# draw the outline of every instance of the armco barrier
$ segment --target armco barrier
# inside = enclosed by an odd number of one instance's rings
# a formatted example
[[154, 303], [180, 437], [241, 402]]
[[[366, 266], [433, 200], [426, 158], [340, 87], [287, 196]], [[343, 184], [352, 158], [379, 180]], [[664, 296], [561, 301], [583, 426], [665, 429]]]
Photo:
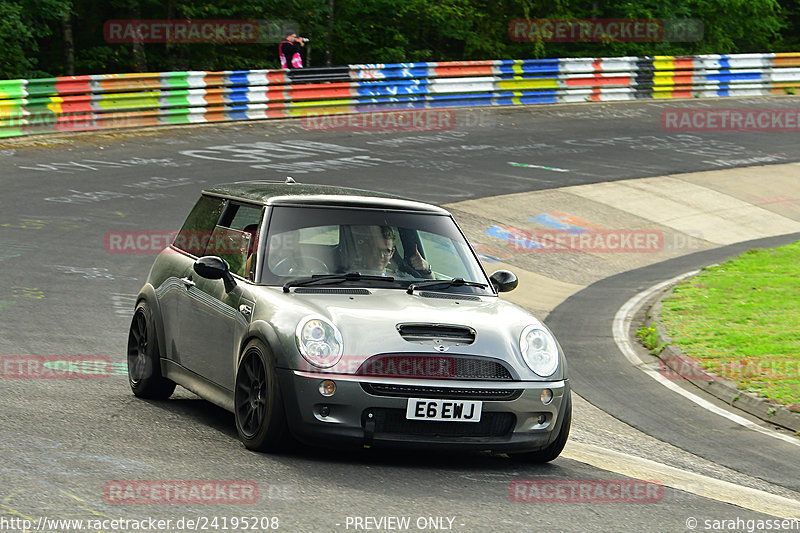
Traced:
[[23, 80], [0, 80], [0, 138], [30, 134], [240, 120], [350, 113], [399, 109], [507, 105], [668, 98], [751, 96], [793, 94], [800, 86], [800, 53], [554, 59], [532, 60], [500, 60], [395, 64], [369, 64], [299, 70], [198, 71], [134, 74], [109, 74]]

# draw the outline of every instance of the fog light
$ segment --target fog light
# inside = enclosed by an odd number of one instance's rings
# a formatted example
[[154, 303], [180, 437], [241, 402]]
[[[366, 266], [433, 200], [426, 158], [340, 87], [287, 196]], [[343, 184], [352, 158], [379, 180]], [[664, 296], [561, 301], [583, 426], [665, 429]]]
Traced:
[[541, 400], [544, 405], [548, 405], [552, 400], [553, 399], [553, 395], [552, 390], [548, 389], [543, 389], [541, 393]]
[[320, 394], [326, 397], [330, 397], [334, 394], [336, 390], [336, 386], [334, 381], [328, 380], [323, 380], [319, 386], [319, 390]]
[[545, 423], [546, 419], [546, 415], [543, 414], [538, 417], [538, 424], [541, 425]]
[[330, 410], [329, 406], [322, 406], [320, 410], [320, 414], [322, 417], [326, 417], [330, 414]]

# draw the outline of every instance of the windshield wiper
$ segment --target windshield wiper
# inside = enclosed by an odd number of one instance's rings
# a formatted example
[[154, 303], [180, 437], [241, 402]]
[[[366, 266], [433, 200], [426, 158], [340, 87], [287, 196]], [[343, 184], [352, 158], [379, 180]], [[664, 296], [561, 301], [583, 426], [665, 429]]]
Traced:
[[442, 289], [446, 289], [454, 286], [458, 287], [463, 286], [478, 287], [486, 289], [488, 285], [477, 282], [467, 281], [461, 278], [453, 278], [455, 279], [443, 280], [428, 280], [419, 282], [415, 282], [409, 285], [406, 292], [409, 294], [413, 294], [414, 290], [418, 288], [428, 288], [441, 286]]
[[317, 274], [310, 277], [291, 280], [287, 282], [283, 285], [283, 292], [287, 293], [291, 287], [297, 287], [315, 284], [319, 282], [328, 281], [332, 284], [341, 283], [347, 281], [375, 281], [394, 282], [395, 278], [390, 276], [367, 275], [363, 275], [357, 272], [351, 272], [344, 274], [327, 274], [323, 275]]

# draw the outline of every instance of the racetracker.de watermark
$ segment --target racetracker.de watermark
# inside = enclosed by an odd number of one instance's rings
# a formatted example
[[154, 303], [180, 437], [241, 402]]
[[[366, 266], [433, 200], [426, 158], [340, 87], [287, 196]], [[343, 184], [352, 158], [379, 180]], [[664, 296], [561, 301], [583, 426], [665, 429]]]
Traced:
[[727, 108], [723, 109], [665, 109], [660, 112], [660, 124], [663, 131], [670, 132], [737, 132], [741, 131], [750, 132], [800, 132], [800, 109], [746, 109]]
[[304, 360], [301, 364], [300, 370], [311, 373], [326, 373], [332, 371], [339, 373], [354, 374], [373, 377], [407, 378], [446, 379], [457, 377], [457, 358], [446, 355], [389, 355], [363, 356], [353, 356], [343, 355], [334, 367], [322, 368], [314, 365]]
[[105, 518], [73, 519], [51, 518], [42, 515], [39, 519], [0, 516], [0, 531], [8, 532], [21, 531], [27, 532], [32, 531], [169, 531], [257, 531], [279, 530], [280, 526], [280, 518], [276, 516], [234, 516], [230, 517], [215, 515], [208, 516], [198, 515], [187, 517], [160, 519], [152, 517], [136, 518]]
[[537, 18], [535, 19], [514, 19], [509, 22], [509, 36], [512, 41], [521, 42], [660, 42], [696, 42], [703, 38], [703, 22], [697, 19], [571, 19]]
[[[157, 254], [171, 245], [179, 231], [135, 230], [113, 230], [105, 233], [104, 238], [104, 247], [106, 252], [112, 254]], [[197, 237], [197, 248], [204, 247], [203, 242], [206, 246], [210, 238], [210, 232], [204, 232], [204, 234]]]
[[21, 127], [31, 129], [51, 128], [58, 131], [68, 131], [91, 130], [102, 128], [124, 128], [139, 125], [141, 120], [137, 121], [137, 117], [130, 117], [116, 113], [58, 112], [51, 110], [31, 112], [27, 110], [18, 110], [0, 116], [0, 126], [9, 127]]
[[664, 356], [659, 361], [659, 372], [667, 379], [687, 379], [699, 381], [711, 381], [727, 379], [734, 381], [753, 378], [766, 375], [770, 376], [785, 375], [800, 379], [800, 361], [721, 361], [714, 366], [713, 370], [704, 368], [700, 362], [686, 355], [677, 356]]
[[214, 231], [195, 231], [123, 230], [114, 230], [104, 233], [104, 247], [106, 252], [112, 254], [155, 254], [159, 253], [173, 244], [179, 249], [189, 251], [198, 255], [218, 255], [241, 254], [253, 249], [255, 245], [255, 239], [253, 233], [231, 229], [218, 229]]
[[456, 122], [456, 113], [452, 109], [417, 110], [376, 112], [367, 112], [344, 115], [306, 115], [301, 120], [301, 127], [306, 130], [315, 131], [321, 130], [334, 131], [446, 131], [454, 129]]
[[661, 251], [664, 247], [664, 235], [662, 231], [645, 229], [636, 230], [626, 229], [595, 229], [579, 233], [569, 233], [556, 230], [519, 230], [511, 231], [497, 226], [489, 229], [489, 234], [508, 241], [509, 250], [514, 253], [526, 252], [549, 253], [579, 252], [586, 253], [655, 253]]
[[90, 379], [105, 378], [111, 375], [118, 374], [118, 367], [124, 363], [114, 364], [108, 356], [77, 355], [71, 356], [59, 355], [5, 355], [0, 358], [0, 378], [5, 379]]
[[258, 501], [259, 492], [257, 483], [253, 481], [233, 480], [142, 480], [129, 481], [116, 480], [105, 483], [103, 490], [105, 502], [112, 504], [252, 504]]
[[538, 479], [536, 480], [514, 480], [509, 485], [509, 499], [514, 502], [523, 503], [656, 503], [662, 500], [664, 493], [664, 489], [661, 483], [654, 481], [630, 479]]
[[229, 44], [278, 43], [288, 32], [296, 32], [297, 23], [286, 20], [260, 20], [202, 19], [198, 20], [168, 19], [160, 20], [119, 19], [105, 21], [103, 30], [105, 39], [109, 43], [225, 43]]

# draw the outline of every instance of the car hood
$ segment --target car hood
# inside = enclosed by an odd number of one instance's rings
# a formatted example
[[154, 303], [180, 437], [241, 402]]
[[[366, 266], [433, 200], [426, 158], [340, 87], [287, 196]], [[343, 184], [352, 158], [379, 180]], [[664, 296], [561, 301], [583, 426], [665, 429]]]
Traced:
[[[473, 344], [447, 347], [446, 354], [473, 355], [500, 359], [508, 363], [521, 380], [542, 380], [530, 370], [520, 355], [519, 340], [522, 330], [529, 325], [543, 326], [539, 320], [520, 307], [494, 296], [479, 297], [452, 292], [428, 292], [409, 294], [404, 290], [370, 288], [367, 294], [338, 294], [333, 291], [322, 291], [318, 294], [296, 293], [280, 294], [280, 314], [272, 319], [273, 324], [280, 323], [283, 337], [285, 349], [294, 348], [300, 368], [308, 369], [309, 364], [302, 359], [294, 345], [294, 333], [300, 321], [309, 316], [320, 316], [335, 324], [341, 333], [345, 351], [340, 362], [325, 372], [338, 373], [353, 373], [371, 355], [389, 353], [441, 354], [433, 342], [410, 341], [402, 337], [397, 328], [401, 324], [444, 325], [462, 326], [476, 331]], [[561, 369], [554, 378], [561, 379]]]

